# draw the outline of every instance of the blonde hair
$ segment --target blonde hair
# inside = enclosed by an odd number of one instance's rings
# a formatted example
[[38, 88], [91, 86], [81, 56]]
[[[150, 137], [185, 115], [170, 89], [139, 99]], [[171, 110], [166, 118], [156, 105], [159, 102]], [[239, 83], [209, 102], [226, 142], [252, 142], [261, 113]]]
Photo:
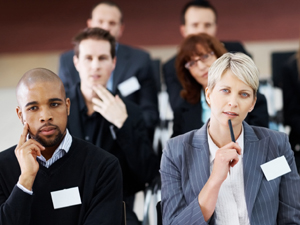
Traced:
[[221, 79], [222, 75], [229, 70], [240, 80], [251, 87], [253, 91], [255, 97], [259, 86], [259, 71], [252, 59], [248, 56], [242, 53], [226, 53], [216, 60], [212, 65], [209, 70], [208, 75], [208, 88], [212, 90], [215, 86], [217, 82]]

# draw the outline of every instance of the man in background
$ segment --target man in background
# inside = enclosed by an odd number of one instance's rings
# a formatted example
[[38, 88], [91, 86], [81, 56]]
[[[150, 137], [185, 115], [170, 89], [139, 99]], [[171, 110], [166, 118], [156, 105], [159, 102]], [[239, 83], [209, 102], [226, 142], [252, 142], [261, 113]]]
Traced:
[[[180, 32], [183, 37], [184, 38], [192, 34], [204, 33], [208, 34], [212, 36], [216, 36], [217, 32], [217, 12], [213, 5], [209, 1], [203, 0], [194, 0], [187, 3], [183, 8], [181, 14], [181, 19]], [[174, 111], [182, 105], [183, 100], [180, 96], [180, 91], [183, 89], [177, 77], [176, 71], [175, 67], [176, 55], [173, 57], [163, 65], [163, 72], [168, 94], [169, 96], [169, 100], [172, 110]], [[243, 46], [240, 42], [223, 42], [224, 46], [228, 52], [241, 52], [250, 55], [246, 51]]]
[[[141, 108], [148, 132], [150, 138], [152, 139], [154, 131], [159, 119], [158, 108], [157, 90], [153, 73], [152, 64], [149, 54], [142, 50], [118, 43], [121, 37], [125, 28], [123, 14], [121, 9], [117, 4], [108, 1], [104, 1], [95, 6], [92, 10], [91, 17], [87, 21], [87, 26], [90, 28], [97, 27], [109, 31], [111, 35], [117, 40], [116, 49], [117, 64], [107, 83], [107, 89], [115, 94], [117, 93], [129, 100], [137, 104]], [[72, 50], [61, 55], [60, 60], [59, 75], [63, 82], [67, 91], [79, 82], [81, 81], [78, 73], [74, 66], [73, 59], [74, 51]]]
[[81, 81], [66, 93], [72, 102], [71, 109], [72, 112], [69, 117], [68, 128], [73, 135], [92, 143], [102, 148], [116, 156], [120, 161], [123, 177], [123, 198], [126, 204], [126, 217], [128, 225], [138, 225], [139, 221], [133, 211], [133, 202], [135, 193], [145, 188], [145, 184], [149, 182], [158, 174], [159, 162], [152, 149], [140, 108], [132, 102], [117, 95], [113, 95], [107, 88], [107, 83], [116, 64], [117, 59], [115, 56], [115, 41], [108, 31], [98, 28], [87, 28], [74, 37], [74, 64], [79, 74]]

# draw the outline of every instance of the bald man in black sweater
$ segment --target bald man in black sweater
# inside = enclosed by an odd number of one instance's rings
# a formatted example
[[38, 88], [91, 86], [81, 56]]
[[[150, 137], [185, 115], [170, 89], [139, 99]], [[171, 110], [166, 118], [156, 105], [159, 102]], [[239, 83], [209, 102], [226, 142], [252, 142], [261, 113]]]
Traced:
[[18, 144], [0, 153], [0, 225], [8, 224], [13, 225], [46, 224], [56, 225], [61, 224], [65, 225], [84, 224], [121, 224], [122, 214], [122, 177], [119, 162], [114, 156], [91, 144], [71, 136], [66, 128], [70, 105], [70, 100], [66, 98], [63, 84], [56, 74], [46, 69], [33, 69], [24, 74], [17, 87], [17, 99], [19, 105], [16, 110], [19, 118], [24, 125], [23, 131]]

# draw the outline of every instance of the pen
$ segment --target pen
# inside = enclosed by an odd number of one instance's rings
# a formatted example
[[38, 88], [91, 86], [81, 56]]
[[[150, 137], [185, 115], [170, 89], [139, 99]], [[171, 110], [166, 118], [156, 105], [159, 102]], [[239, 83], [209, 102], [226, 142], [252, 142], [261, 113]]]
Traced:
[[231, 136], [231, 139], [234, 143], [235, 141], [235, 139], [233, 130], [231, 121], [229, 118], [228, 123], [229, 127]]

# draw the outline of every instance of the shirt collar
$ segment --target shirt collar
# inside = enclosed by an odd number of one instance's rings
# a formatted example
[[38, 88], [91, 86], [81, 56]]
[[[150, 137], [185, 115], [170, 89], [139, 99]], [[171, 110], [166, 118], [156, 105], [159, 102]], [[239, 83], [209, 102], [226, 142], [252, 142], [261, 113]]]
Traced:
[[[212, 163], [214, 161], [216, 152], [219, 148], [213, 141], [208, 131], [208, 127], [207, 129], [207, 132], [208, 142], [210, 154], [210, 163]], [[243, 155], [244, 141], [244, 129], [242, 124], [242, 130], [240, 135], [236, 141], [241, 148], [241, 156]], [[229, 130], [228, 131], [229, 133]]]

